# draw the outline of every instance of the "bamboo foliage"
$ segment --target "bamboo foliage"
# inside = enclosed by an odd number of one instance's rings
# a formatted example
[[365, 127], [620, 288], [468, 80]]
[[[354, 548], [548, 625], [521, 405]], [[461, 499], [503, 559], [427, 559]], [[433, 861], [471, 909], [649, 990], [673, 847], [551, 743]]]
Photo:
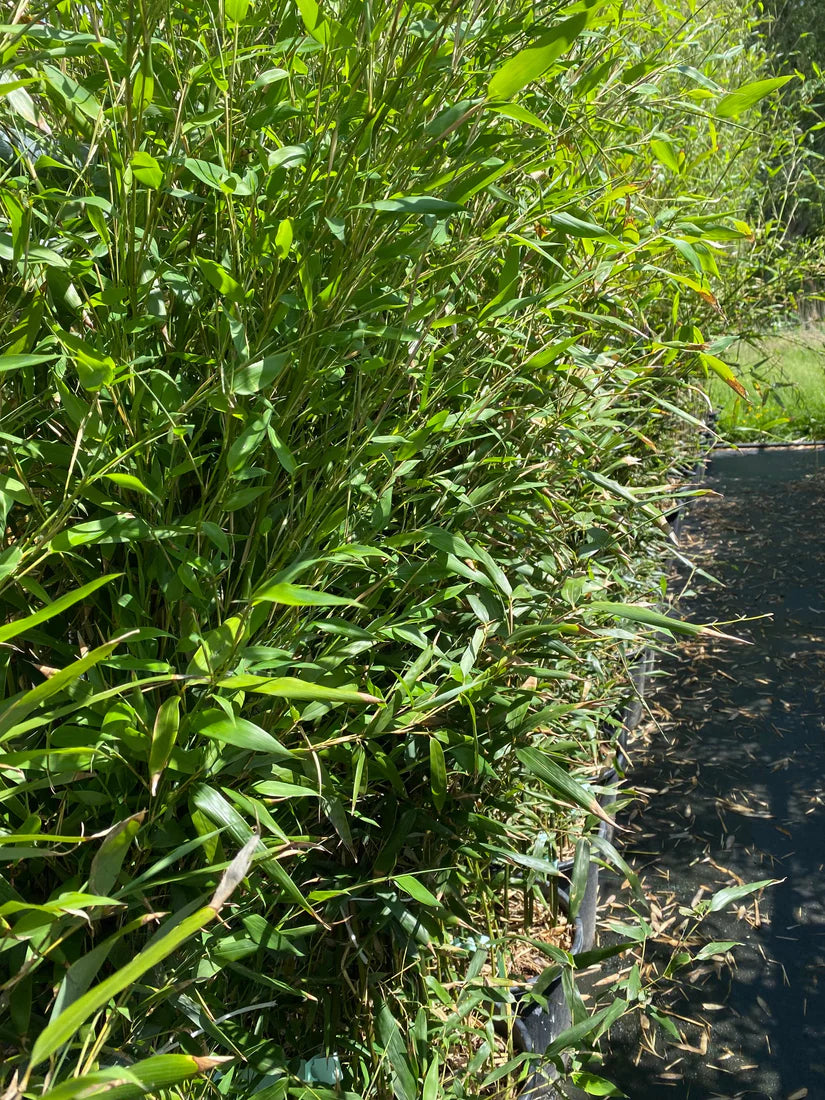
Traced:
[[[724, 358], [719, 273], [751, 236], [734, 189], [721, 200], [716, 174], [746, 179], [750, 152], [742, 115], [777, 83], [742, 79], [742, 55], [714, 53], [719, 22], [666, 5], [431, 3], [108, 0], [21, 8], [0, 29], [0, 373], [2, 659], [5, 690], [0, 710], [0, 1040], [9, 1095], [196, 1094], [256, 1095], [469, 1096], [525, 1069], [525, 1056], [494, 1062], [492, 1024], [502, 993], [481, 977], [482, 951], [460, 947], [471, 929], [505, 944], [496, 909], [503, 868], [553, 874], [560, 847], [590, 825], [593, 774], [609, 753], [609, 716], [626, 693], [626, 666], [658, 618], [663, 521], [695, 408], [694, 389], [708, 371], [738, 385]], [[621, 997], [570, 1040], [589, 1042], [627, 1007]], [[205, 903], [223, 873], [234, 877], [232, 907]], [[747, 29], [719, 5], [733, 33]]]

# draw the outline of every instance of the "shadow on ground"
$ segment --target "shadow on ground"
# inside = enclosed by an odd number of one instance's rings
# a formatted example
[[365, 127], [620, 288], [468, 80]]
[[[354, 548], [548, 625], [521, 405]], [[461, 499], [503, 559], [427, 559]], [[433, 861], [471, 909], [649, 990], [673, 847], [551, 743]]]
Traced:
[[677, 911], [725, 885], [771, 878], [783, 881], [765, 891], [758, 904], [731, 905], [702, 925], [702, 939], [742, 941], [731, 958], [692, 965], [681, 972], [682, 983], [662, 1000], [683, 1041], [665, 1043], [655, 1024], [645, 1029], [634, 1016], [612, 1030], [604, 1072], [633, 1100], [709, 1100], [725, 1096], [753, 1100], [825, 1099], [825, 583], [825, 453], [817, 451], [723, 455], [714, 459], [707, 485], [722, 496], [708, 497], [694, 506], [683, 538], [686, 555], [725, 583], [723, 588], [684, 574], [683, 616], [704, 623], [770, 614], [730, 629], [753, 643], [745, 647], [706, 637], [684, 644], [663, 660], [661, 679], [651, 698], [656, 723], [648, 723], [646, 743], [637, 746], [631, 781], [642, 797], [628, 819], [634, 827], [625, 853], [656, 894], [660, 906], [653, 911], [660, 937], [644, 962], [661, 965], [672, 949], [667, 937], [683, 922]]

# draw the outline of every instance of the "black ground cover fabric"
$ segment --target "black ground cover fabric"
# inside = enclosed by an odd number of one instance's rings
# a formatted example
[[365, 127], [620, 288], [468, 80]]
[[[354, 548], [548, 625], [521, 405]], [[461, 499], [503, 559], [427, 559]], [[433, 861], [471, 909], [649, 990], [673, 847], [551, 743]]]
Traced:
[[659, 971], [691, 924], [679, 910], [723, 887], [772, 877], [782, 882], [766, 890], [756, 905], [750, 900], [707, 919], [692, 949], [709, 939], [743, 941], [730, 958], [693, 964], [680, 971], [681, 984], [657, 993], [684, 1041], [666, 1045], [655, 1024], [643, 1028], [635, 1016], [612, 1033], [605, 1073], [634, 1100], [708, 1100], [721, 1097], [754, 1100], [823, 1100], [825, 1090], [825, 451], [790, 451], [715, 455], [705, 484], [716, 493], [694, 504], [682, 535], [683, 551], [693, 562], [722, 581], [724, 588], [684, 571], [672, 582], [686, 588], [679, 606], [683, 617], [702, 622], [755, 618], [729, 629], [753, 644], [735, 645], [704, 637], [682, 643], [659, 664], [663, 672], [649, 698], [651, 712], [629, 779], [641, 798], [630, 811], [626, 854], [655, 898], [651, 918], [658, 937], [640, 961], [643, 977]]

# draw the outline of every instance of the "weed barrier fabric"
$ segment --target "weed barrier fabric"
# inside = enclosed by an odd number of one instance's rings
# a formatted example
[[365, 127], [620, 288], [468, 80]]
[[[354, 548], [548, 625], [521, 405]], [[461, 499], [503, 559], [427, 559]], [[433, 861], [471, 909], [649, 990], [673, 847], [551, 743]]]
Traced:
[[[683, 572], [674, 582], [685, 587], [682, 616], [703, 622], [769, 615], [729, 629], [753, 643], [747, 647], [699, 637], [680, 644], [661, 663], [662, 673], [647, 695], [655, 719], [645, 725], [645, 739], [631, 746], [631, 783], [641, 797], [630, 817], [626, 854], [655, 897], [651, 920], [659, 936], [641, 962], [643, 978], [653, 962], [660, 972], [686, 927], [681, 909], [725, 886], [771, 878], [783, 880], [753, 900], [730, 906], [706, 919], [692, 945], [694, 955], [706, 941], [740, 941], [733, 955], [686, 965], [676, 987], [658, 987], [655, 997], [681, 1033], [682, 1044], [665, 1043], [657, 1025], [628, 1016], [612, 1030], [603, 1073], [634, 1100], [811, 1100], [825, 1098], [825, 450], [715, 453], [705, 484], [716, 493], [693, 504], [681, 536], [684, 554], [725, 584], [724, 588]], [[612, 885], [621, 901], [632, 902], [614, 878]]]

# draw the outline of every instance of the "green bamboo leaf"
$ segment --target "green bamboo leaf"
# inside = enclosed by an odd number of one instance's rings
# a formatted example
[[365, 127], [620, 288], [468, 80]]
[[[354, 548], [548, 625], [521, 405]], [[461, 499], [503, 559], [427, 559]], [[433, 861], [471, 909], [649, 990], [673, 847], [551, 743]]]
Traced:
[[326, 45], [330, 39], [330, 26], [321, 12], [317, 0], [295, 0], [303, 22], [309, 34], [322, 45]]
[[580, 1049], [583, 1040], [597, 1030], [601, 1024], [616, 1018], [617, 1012], [615, 1003], [572, 1025], [564, 1031], [548, 1045], [545, 1055], [548, 1058], [559, 1053], [564, 1050], [573, 1048]]
[[87, 391], [96, 392], [105, 386], [111, 385], [116, 371], [115, 361], [109, 356], [100, 353], [86, 341], [62, 329], [57, 329], [56, 334], [61, 344], [74, 362], [80, 383]]
[[[180, 863], [189, 853], [209, 844], [212, 840], [220, 835], [222, 829], [216, 829], [183, 843], [152, 864], [146, 871], [126, 883], [117, 893], [118, 898], [124, 897], [134, 893], [140, 889], [148, 882], [169, 867]], [[180, 877], [185, 877], [185, 870]]]
[[721, 889], [715, 893], [705, 902], [700, 902], [697, 908], [711, 913], [721, 911], [731, 904], [739, 901], [767, 887], [778, 884], [781, 880], [771, 879], [766, 879]]
[[133, 154], [130, 164], [133, 177], [141, 183], [153, 190], [157, 190], [163, 185], [163, 170], [157, 160], [146, 151], [138, 151]]
[[[287, 145], [279, 148], [268, 156], [267, 163], [270, 169], [282, 168], [287, 169], [297, 167], [305, 163], [310, 149], [305, 145]], [[278, 234], [276, 234], [276, 243], [277, 245]]]
[[268, 677], [245, 674], [220, 680], [217, 687], [233, 690], [243, 690], [294, 701], [325, 701], [334, 702], [380, 704], [383, 700], [367, 693], [350, 688], [330, 687], [324, 684], [301, 680], [293, 677]]
[[534, 127], [548, 133], [552, 132], [550, 127], [534, 114], [519, 104], [507, 103], [489, 103], [487, 109], [495, 113], [511, 119]]
[[297, 468], [297, 464], [294, 457], [289, 449], [285, 444], [271, 424], [267, 425], [267, 434], [273, 449], [280, 464], [287, 474], [291, 476], [295, 474]]
[[679, 162], [677, 153], [669, 141], [662, 139], [654, 139], [650, 141], [651, 150], [658, 161], [675, 174], [679, 174], [681, 167]]
[[202, 273], [207, 280], [218, 292], [232, 301], [239, 302], [244, 300], [245, 294], [242, 286], [218, 263], [210, 259], [196, 255], [195, 260]]
[[426, 906], [436, 908], [441, 908], [441, 904], [437, 898], [413, 875], [406, 874], [393, 877], [392, 881], [402, 890], [415, 900]]
[[180, 697], [176, 695], [166, 699], [158, 709], [155, 720], [149, 754], [150, 794], [155, 797], [160, 778], [168, 763], [177, 738], [180, 722]]
[[53, 361], [57, 356], [56, 352], [51, 354], [6, 354], [0, 355], [0, 373], [20, 370], [26, 367], [38, 365], [42, 363]]
[[604, 612], [618, 618], [636, 622], [673, 633], [691, 636], [702, 634], [734, 641], [744, 641], [736, 637], [720, 632], [710, 627], [676, 619], [654, 610], [640, 606], [604, 601], [594, 601], [588, 606], [595, 610]]
[[440, 743], [435, 737], [431, 737], [429, 741], [430, 775], [430, 787], [434, 805], [439, 813], [443, 810], [447, 795], [447, 771], [444, 751]]
[[593, 845], [606, 861], [621, 872], [627, 880], [636, 897], [639, 904], [645, 911], [649, 906], [639, 878], [624, 858], [617, 850], [613, 844], [604, 837], [597, 835], [592, 838]]
[[317, 919], [317, 915], [301, 891], [276, 858], [268, 854], [265, 845], [244, 819], [219, 792], [205, 784], [199, 784], [193, 791], [192, 802], [210, 821], [222, 829], [226, 829], [237, 842], [245, 845], [255, 844], [254, 851], [266, 857], [261, 860], [260, 867], [284, 892], [294, 902], [311, 915]]
[[185, 158], [184, 164], [188, 171], [208, 187], [224, 194], [246, 196], [251, 193], [249, 186], [236, 175], [227, 171], [221, 165], [192, 158]]
[[71, 964], [60, 983], [49, 1020], [55, 1020], [71, 1003], [75, 1001], [88, 990], [109, 955], [114, 944], [138, 930], [156, 917], [156, 914], [144, 913], [133, 920], [121, 926], [115, 933], [99, 943], [89, 951]]
[[104, 575], [89, 583], [62, 596], [38, 611], [22, 619], [15, 620], [0, 627], [0, 643], [8, 641], [60, 614], [75, 604], [84, 600], [90, 595], [101, 587], [122, 576], [120, 573]]
[[626, 1095], [616, 1086], [604, 1078], [586, 1071], [571, 1072], [571, 1079], [574, 1085], [590, 1096], [614, 1097], [626, 1100]]
[[406, 1048], [400, 1029], [388, 1005], [384, 1003], [379, 1007], [376, 1019], [376, 1026], [379, 1039], [383, 1047], [391, 1071], [393, 1092], [397, 1100], [416, 1100], [417, 1096], [416, 1077], [410, 1066]]
[[121, 487], [157, 499], [156, 495], [138, 478], [134, 475], [123, 473], [108, 473], [101, 476]]
[[92, 93], [80, 85], [66, 73], [50, 65], [44, 65], [41, 71], [42, 76], [49, 85], [73, 108], [93, 122], [97, 122], [102, 114], [102, 109], [100, 104]]
[[505, 62], [496, 72], [489, 83], [487, 97], [493, 101], [510, 99], [526, 85], [540, 78], [561, 55], [566, 53], [590, 21], [590, 12], [583, 12], [562, 22], [540, 38], [535, 44], [523, 50]]
[[[245, 845], [258, 835], [233, 805], [216, 789], [205, 784], [199, 784], [194, 789], [192, 795], [193, 805], [215, 824], [227, 831], [238, 844]], [[264, 855], [267, 849], [258, 836], [257, 851]]]
[[605, 489], [610, 493], [629, 503], [634, 505], [638, 504], [638, 500], [633, 491], [629, 489], [612, 479], [606, 477], [598, 472], [589, 470], [583, 470], [584, 476], [589, 480], [600, 487]]
[[525, 747], [517, 751], [517, 757], [530, 773], [542, 780], [561, 800], [569, 805], [578, 805], [607, 823], [615, 826], [615, 822], [604, 811], [596, 798], [589, 789], [576, 780], [566, 771], [540, 750], [534, 747]]
[[149, 1093], [159, 1093], [181, 1082], [204, 1074], [216, 1067], [232, 1060], [231, 1056], [198, 1056], [178, 1054], [165, 1054], [152, 1056], [126, 1066], [117, 1066], [85, 1074], [57, 1085], [41, 1095], [38, 1100], [93, 1100], [97, 1097], [104, 1097], [108, 1100], [137, 1100]]
[[[132, 105], [137, 112], [141, 112], [151, 105], [154, 99], [155, 85], [151, 48], [142, 54], [138, 71], [135, 75], [132, 86]], [[137, 165], [141, 164], [140, 157]]]
[[567, 235], [580, 238], [599, 239], [608, 239], [618, 244], [618, 240], [604, 227], [592, 221], [586, 220], [564, 211], [550, 214], [550, 221], [552, 225]]
[[18, 546], [11, 546], [0, 552], [0, 582], [6, 577], [14, 573], [23, 560], [23, 550]]
[[153, 530], [143, 518], [127, 513], [122, 513], [97, 520], [87, 521], [60, 531], [49, 543], [50, 551], [61, 552], [83, 545], [123, 543], [137, 541], [147, 538]]
[[243, 23], [246, 19], [249, 12], [250, 4], [250, 0], [224, 0], [224, 11], [227, 22], [237, 24]]
[[202, 643], [194, 653], [187, 667], [187, 675], [215, 676], [232, 660], [248, 634], [248, 622], [239, 616], [230, 616], [219, 626], [208, 632], [203, 638]]
[[271, 415], [268, 411], [264, 416], [255, 417], [251, 420], [233, 443], [227, 453], [226, 462], [228, 472], [233, 475], [237, 475], [247, 468], [265, 436]]
[[217, 916], [217, 910], [206, 905], [180, 922], [161, 938], [151, 943], [134, 958], [110, 977], [90, 990], [69, 1006], [42, 1031], [35, 1042], [31, 1055], [30, 1068], [35, 1067], [67, 1043], [89, 1016], [103, 1007], [114, 997], [135, 983], [151, 968], [158, 965], [180, 945]]
[[737, 118], [741, 113], [750, 108], [772, 92], [782, 87], [791, 80], [791, 75], [780, 77], [770, 78], [750, 83], [722, 97], [716, 108], [716, 116], [722, 118]]
[[260, 603], [277, 603], [289, 606], [299, 607], [320, 606], [361, 606], [357, 600], [349, 599], [325, 592], [284, 582], [265, 587], [254, 594], [251, 602], [255, 604]]
[[410, 195], [360, 204], [355, 209], [374, 209], [379, 212], [404, 216], [412, 214], [431, 214], [443, 216], [464, 211], [464, 207], [457, 203], [431, 196], [423, 195]]
[[92, 668], [111, 654], [116, 647], [136, 632], [133, 631], [97, 648], [63, 669], [59, 670], [39, 685], [13, 700], [0, 711], [0, 735], [6, 734], [13, 735], [14, 727], [20, 724], [33, 710], [50, 697], [65, 690], [71, 685], [78, 681]]
[[145, 817], [145, 811], [141, 811], [118, 823], [107, 833], [92, 861], [88, 883], [89, 892], [100, 894], [108, 894], [114, 886], [127, 852]]
[[585, 896], [588, 882], [591, 858], [590, 842], [585, 838], [580, 838], [576, 844], [569, 893], [569, 918], [575, 918], [578, 913]]
[[63, 1046], [91, 1015], [103, 1008], [110, 1000], [134, 984], [149, 970], [158, 965], [191, 936], [215, 919], [233, 891], [246, 875], [254, 855], [254, 846], [248, 842], [226, 870], [210, 903], [175, 924], [165, 935], [153, 940], [137, 955], [107, 979], [85, 993], [48, 1024], [35, 1041], [30, 1058], [29, 1071]]
[[[36, 261], [48, 267], [61, 268], [66, 268], [70, 265], [66, 259], [54, 250], [35, 243], [27, 242], [25, 248], [26, 257], [28, 261]], [[16, 260], [14, 245], [11, 235], [0, 231], [0, 259], [11, 261]]]
[[258, 75], [255, 79], [252, 86], [254, 88], [266, 87], [273, 83], [281, 81], [289, 78], [289, 71], [285, 69], [277, 67], [273, 67], [266, 70]]
[[282, 259], [288, 255], [294, 239], [294, 231], [292, 219], [288, 218], [282, 220], [279, 224], [274, 240], [275, 250], [276, 255]]
[[438, 1100], [439, 1092], [439, 1060], [437, 1055], [433, 1054], [424, 1081], [422, 1093], [422, 1100]]
[[269, 388], [287, 365], [289, 358], [285, 353], [268, 356], [239, 368], [235, 370], [230, 386], [232, 392], [241, 395], [250, 395]]
[[20, 912], [29, 911], [49, 913], [58, 915], [69, 914], [82, 914], [85, 909], [115, 906], [121, 906], [125, 904], [110, 897], [101, 895], [95, 895], [79, 891], [71, 891], [61, 894], [55, 899], [41, 905], [26, 902], [10, 901], [5, 902], [0, 908], [0, 917]]
[[319, 789], [308, 786], [302, 786], [298, 784], [281, 781], [267, 780], [255, 784], [254, 788], [256, 792], [270, 798], [276, 799], [310, 797], [316, 798], [321, 797]]
[[695, 961], [701, 961], [721, 955], [723, 955], [732, 950], [734, 947], [741, 946], [741, 941], [714, 941], [707, 944], [696, 953], [694, 957]]
[[224, 717], [203, 726], [194, 725], [194, 732], [220, 742], [253, 752], [262, 753], [294, 760], [295, 754], [285, 747], [274, 737], [250, 721], [237, 717]]

